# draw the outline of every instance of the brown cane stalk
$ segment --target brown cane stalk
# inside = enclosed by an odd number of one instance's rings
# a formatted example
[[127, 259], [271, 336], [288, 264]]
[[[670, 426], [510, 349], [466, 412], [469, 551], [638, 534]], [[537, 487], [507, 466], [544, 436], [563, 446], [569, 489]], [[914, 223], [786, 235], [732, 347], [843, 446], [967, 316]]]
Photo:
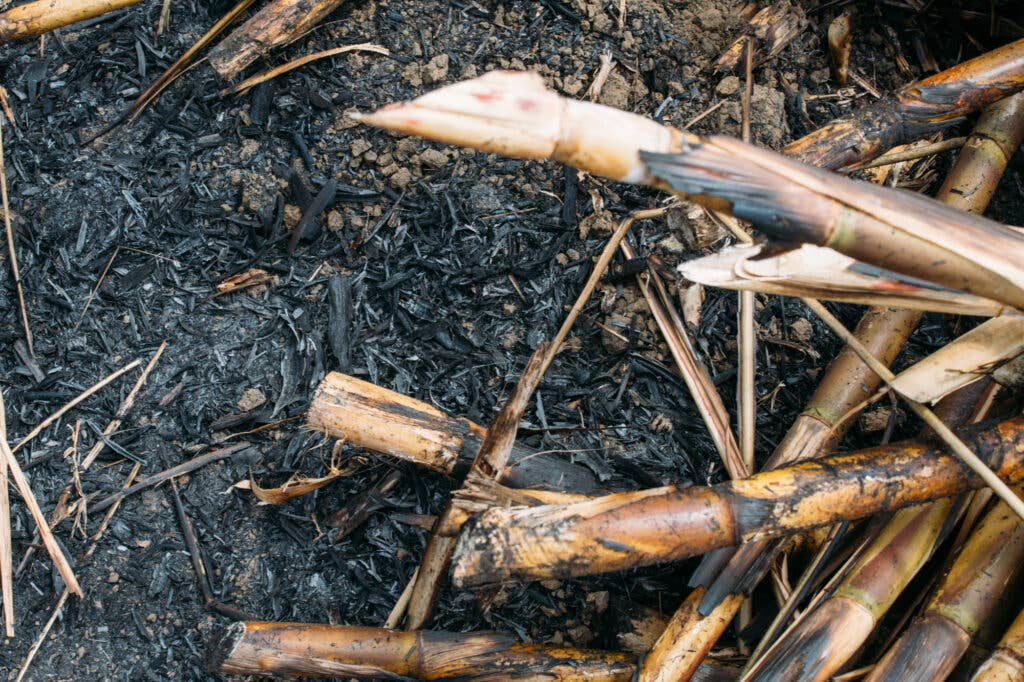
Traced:
[[[509, 635], [498, 633], [457, 633], [434, 631], [399, 631], [367, 627], [250, 621], [231, 624], [209, 646], [205, 664], [210, 672], [221, 674], [302, 677], [312, 676], [396, 680], [418, 679], [427, 680], [546, 680], [552, 682], [628, 682], [635, 670], [635, 658], [632, 654], [519, 643]], [[705, 664], [695, 678], [704, 682], [721, 682], [734, 679], [735, 670], [721, 665]]]
[[[467, 419], [451, 417], [425, 403], [356, 378], [332, 371], [322, 381], [315, 394], [307, 416], [307, 426], [360, 447], [414, 463], [448, 475], [464, 476], [487, 433], [485, 428]], [[500, 479], [506, 484], [518, 488], [541, 488], [588, 493], [598, 492], [601, 488], [592, 472], [585, 467], [551, 455], [535, 453], [532, 449], [516, 444]]]
[[103, 15], [138, 3], [141, 0], [36, 0], [12, 8], [0, 14], [0, 45], [17, 40], [35, 37], [61, 27]]
[[999, 503], [981, 521], [962, 550], [923, 614], [916, 619], [866, 678], [867, 682], [944, 679], [950, 674], [974, 637], [997, 604], [1000, 597], [1024, 559], [1024, 524], [1005, 504]]
[[964, 116], [1010, 95], [1024, 87], [1024, 40], [1019, 40], [922, 80], [906, 85], [895, 93], [840, 119], [789, 145], [785, 150], [788, 155], [821, 168], [838, 169], [874, 158], [891, 148], [963, 120]]
[[344, 0], [272, 0], [210, 51], [208, 60], [213, 69], [225, 80], [231, 80], [257, 59], [276, 47], [289, 43], [301, 37], [340, 5]]
[[[983, 481], [944, 447], [930, 441], [912, 440], [796, 464], [709, 487], [668, 487], [602, 496], [586, 502], [526, 508], [492, 509], [476, 518], [462, 533], [453, 560], [453, 578], [458, 587], [490, 583], [510, 578], [561, 578], [594, 574], [682, 559], [720, 548], [894, 510], [982, 486]], [[1024, 477], [1024, 418], [1015, 418], [996, 424], [962, 430], [963, 441], [1005, 480], [1014, 484]]]

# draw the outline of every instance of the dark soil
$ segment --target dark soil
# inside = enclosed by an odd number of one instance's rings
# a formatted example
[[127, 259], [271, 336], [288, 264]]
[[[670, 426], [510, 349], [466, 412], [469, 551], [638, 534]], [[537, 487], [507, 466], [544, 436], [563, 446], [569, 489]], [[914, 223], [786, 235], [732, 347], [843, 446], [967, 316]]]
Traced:
[[[624, 32], [616, 27], [618, 3], [593, 0], [510, 1], [350, 0], [311, 35], [264, 59], [252, 72], [319, 49], [369, 40], [389, 48], [393, 57], [354, 53], [311, 64], [236, 98], [218, 98], [220, 83], [205, 64], [193, 69], [136, 122], [83, 146], [229, 7], [225, 2], [174, 2], [169, 34], [153, 36], [161, 3], [148, 0], [133, 8], [47, 37], [0, 49], [0, 80], [10, 93], [18, 130], [5, 126], [9, 190], [36, 357], [45, 377], [38, 382], [13, 349], [22, 332], [4, 250], [0, 299], [0, 372], [12, 442], [86, 387], [134, 358], [147, 360], [163, 340], [168, 347], [111, 447], [82, 478], [84, 492], [117, 490], [137, 457], [152, 474], [214, 447], [229, 434], [281, 422], [245, 438], [252, 446], [177, 482], [196, 530], [217, 599], [253, 618], [381, 625], [422, 554], [426, 533], [396, 520], [393, 512], [437, 513], [454, 483], [403, 465], [401, 481], [364, 525], [342, 540], [320, 521], [396, 465], [347, 446], [342, 453], [359, 471], [305, 498], [271, 508], [232, 486], [253, 476], [267, 486], [294, 472], [322, 476], [333, 445], [302, 427], [302, 415], [320, 378], [340, 366], [328, 335], [327, 280], [336, 273], [352, 276], [354, 306], [350, 373], [486, 424], [493, 418], [533, 348], [556, 331], [612, 225], [631, 210], [658, 205], [656, 193], [569, 174], [557, 164], [512, 161], [394, 136], [358, 125], [346, 116], [496, 68], [537, 68], [554, 88], [583, 98], [606, 48], [618, 62], [600, 101], [682, 125], [722, 99], [725, 103], [693, 128], [696, 132], [740, 133], [738, 83], [709, 70], [719, 53], [744, 30], [732, 0], [628, 1]], [[721, 480], [713, 447], [636, 288], [625, 280], [605, 283], [576, 326], [573, 350], [558, 357], [526, 418], [533, 427], [586, 427], [572, 432], [530, 436], [526, 441], [586, 463], [612, 488]], [[210, 634], [227, 620], [205, 608], [169, 491], [165, 485], [125, 500], [91, 560], [81, 560], [88, 543], [66, 523], [56, 532], [77, 564], [86, 599], [70, 601], [32, 665], [29, 679], [204, 679], [200, 659]], [[504, 586], [496, 593], [445, 592], [433, 626], [460, 631], [497, 628], [531, 641], [617, 647], [605, 610], [610, 598], [670, 612], [684, 593], [691, 563], [578, 581]], [[924, 73], [914, 45], [923, 44], [943, 68], [1011, 37], [988, 35], [990, 3], [932, 3], [920, 14], [907, 3], [861, 3], [853, 66], [883, 92]], [[861, 89], [837, 91], [823, 49], [823, 31], [842, 3], [803, 2], [811, 26], [783, 52], [755, 70], [753, 131], [757, 142], [776, 148], [868, 99]], [[799, 410], [838, 344], [796, 301], [770, 298], [760, 308], [758, 455], [766, 457]], [[87, 401], [18, 452], [44, 510], [50, 511], [71, 479], [70, 432], [81, 419], [80, 453], [90, 448], [138, 376], [136, 370]], [[48, 560], [37, 554], [16, 584], [17, 637], [0, 648], [0, 671], [16, 671], [62, 590]], [[735, 295], [708, 291], [697, 337], [730, 410], [735, 403]], [[639, 242], [669, 265], [695, 254], [685, 207], [671, 220], [638, 225]], [[1019, 157], [989, 213], [1009, 223], [1024, 224]], [[288, 252], [289, 235], [311, 200], [327, 182], [337, 182], [336, 200], [314, 219], [315, 230]], [[213, 298], [217, 282], [257, 266], [276, 276], [274, 283]], [[928, 352], [948, 337], [948, 322], [936, 316], [915, 335], [903, 362]], [[16, 565], [33, 538], [31, 518], [19, 502], [13, 504]], [[927, 192], [949, 167], [948, 153], [909, 174]], [[885, 412], [851, 438], [848, 446], [878, 442]], [[859, 308], [835, 306], [845, 322], [855, 324]], [[961, 9], [979, 10], [983, 16], [963, 22]], [[96, 531], [102, 515], [91, 514], [87, 530]], [[896, 435], [915, 428], [904, 419]]]

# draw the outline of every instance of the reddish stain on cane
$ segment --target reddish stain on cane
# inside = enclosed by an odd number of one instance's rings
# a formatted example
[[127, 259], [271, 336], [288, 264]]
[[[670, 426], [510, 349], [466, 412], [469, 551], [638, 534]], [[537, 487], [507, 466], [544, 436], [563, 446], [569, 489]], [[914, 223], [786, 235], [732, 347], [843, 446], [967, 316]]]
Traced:
[[500, 95], [497, 91], [491, 90], [493, 91], [481, 92], [476, 92], [472, 93], [473, 97], [483, 102], [489, 102], [494, 101], [500, 99]]
[[529, 99], [522, 98], [517, 100], [517, 106], [523, 111], [529, 112], [537, 108], [537, 102], [533, 100]]

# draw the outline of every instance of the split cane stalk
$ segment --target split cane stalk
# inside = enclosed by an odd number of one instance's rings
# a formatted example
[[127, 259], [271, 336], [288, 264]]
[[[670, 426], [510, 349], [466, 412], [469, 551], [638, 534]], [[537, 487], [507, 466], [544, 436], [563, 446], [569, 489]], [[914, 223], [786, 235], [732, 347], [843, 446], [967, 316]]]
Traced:
[[[243, 675], [267, 675], [297, 677], [314, 676], [395, 680], [419, 679], [426, 680], [546, 680], [552, 682], [629, 682], [635, 670], [635, 657], [631, 654], [518, 643], [509, 635], [498, 633], [456, 633], [433, 631], [402, 631], [352, 626], [259, 622], [240, 622], [230, 625], [210, 646], [205, 665], [210, 672]], [[735, 670], [717, 665], [703, 665], [695, 679], [708, 682], [734, 679]]]
[[[987, 619], [1024, 558], [1024, 524], [1005, 504], [999, 503], [981, 521], [962, 550], [923, 614], [911, 625], [866, 678], [868, 682], [895, 682], [909, 679], [920, 680], [945, 679], [952, 671], [983, 623]], [[934, 653], [922, 656], [925, 651]]]
[[[359, 379], [333, 371], [321, 381], [307, 415], [307, 426], [360, 447], [414, 463], [448, 475], [464, 476], [487, 433], [485, 428], [467, 419], [452, 417], [423, 402]], [[580, 493], [593, 493], [602, 490], [594, 474], [587, 468], [547, 454], [539, 454], [518, 443], [511, 452], [509, 464], [503, 471], [501, 480], [512, 487], [569, 490]]]
[[317, 24], [341, 4], [343, 0], [273, 0], [211, 50], [208, 60], [211, 66], [225, 80], [232, 79], [253, 62], [274, 48], [296, 40]]
[[[510, 578], [562, 578], [594, 574], [682, 559], [715, 549], [859, 518], [947, 496], [984, 485], [982, 480], [944, 447], [929, 441], [913, 440], [800, 463], [709, 487], [667, 487], [598, 497], [586, 502], [530, 508], [492, 509], [476, 518], [462, 533], [454, 556], [453, 577], [458, 587], [490, 583]], [[1002, 478], [1015, 483], [1024, 478], [1024, 418], [1014, 418], [1000, 423], [963, 430], [962, 437]]]
[[906, 85], [895, 93], [840, 119], [789, 145], [785, 150], [787, 155], [825, 169], [839, 169], [874, 158], [891, 148], [961, 121], [964, 116], [1010, 95], [1024, 88], [1024, 38], [922, 80]]
[[980, 666], [973, 677], [971, 682], [1019, 682], [1024, 681], [1024, 611], [1022, 611], [1012, 623], [989, 658]]
[[[715, 565], [691, 579], [696, 589], [677, 610], [665, 632], [641, 667], [641, 681], [650, 682], [688, 677], [732, 621], [741, 600], [736, 596], [749, 591], [763, 576], [778, 550], [767, 540], [742, 546], [717, 578]], [[842, 419], [878, 388], [880, 380], [850, 347], [845, 347], [835, 359], [806, 406], [777, 447], [764, 468], [770, 469], [819, 456], [835, 448], [850, 423]], [[977, 214], [985, 210], [1008, 162], [1024, 136], [1024, 95], [1016, 95], [991, 106], [983, 113], [937, 196], [942, 203]], [[890, 366], [921, 318], [920, 311], [875, 307], [868, 309], [855, 330], [856, 336], [883, 365]]]
[[0, 14], [0, 45], [17, 40], [35, 37], [64, 26], [89, 19], [136, 4], [141, 0], [37, 0], [10, 9]]

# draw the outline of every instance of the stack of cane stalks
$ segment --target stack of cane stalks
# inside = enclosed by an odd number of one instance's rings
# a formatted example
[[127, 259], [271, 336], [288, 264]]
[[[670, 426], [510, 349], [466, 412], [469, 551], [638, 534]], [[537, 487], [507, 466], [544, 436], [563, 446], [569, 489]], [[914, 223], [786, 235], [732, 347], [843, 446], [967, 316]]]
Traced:
[[[746, 470], [717, 394], [655, 271], [647, 277], [646, 298], [732, 477], [723, 484], [610, 492], [584, 467], [517, 444], [514, 434], [524, 409], [606, 261], [604, 256], [559, 335], [537, 349], [503, 411], [485, 427], [352, 377], [333, 373], [321, 385], [307, 418], [310, 427], [356, 445], [463, 479], [462, 485], [434, 524], [424, 560], [384, 628], [251, 622], [233, 624], [211, 648], [210, 666], [226, 673], [429, 679], [687, 680], [945, 679], [984, 632], [996, 643], [965, 672], [980, 680], [1024, 680], [1024, 617], [1017, 572], [1024, 561], [1024, 417], [1004, 407], [1007, 392], [992, 374], [1019, 364], [1024, 345], [1024, 231], [981, 217], [1024, 134], [1024, 41], [1018, 41], [904, 88], [789, 145], [782, 155], [724, 136], [700, 137], [623, 111], [558, 96], [534, 73], [494, 72], [359, 117], [364, 124], [521, 159], [550, 159], [610, 180], [647, 185], [702, 206], [740, 231], [748, 222], [755, 239], [682, 264], [677, 277], [708, 286], [801, 298], [845, 344], [804, 409], [758, 473]], [[680, 560], [702, 555], [687, 595], [644, 655], [522, 644], [505, 635], [444, 633], [427, 629], [439, 586], [448, 578], [460, 590], [508, 581], [579, 577]], [[973, 128], [935, 199], [850, 178], [848, 172], [899, 146], [977, 114]], [[803, 573], [768, 609], [771, 622], [742, 660], [718, 661], [714, 649], [756, 587], [790, 555], [802, 557]], [[860, 409], [888, 394], [897, 398], [926, 425], [918, 438], [840, 454], [839, 443]], [[896, 375], [889, 368], [926, 311], [971, 317], [970, 331]], [[868, 306], [855, 330], [846, 330], [820, 299]], [[605, 254], [610, 258], [635, 220], [657, 216], [657, 210], [633, 216], [617, 230]]]

